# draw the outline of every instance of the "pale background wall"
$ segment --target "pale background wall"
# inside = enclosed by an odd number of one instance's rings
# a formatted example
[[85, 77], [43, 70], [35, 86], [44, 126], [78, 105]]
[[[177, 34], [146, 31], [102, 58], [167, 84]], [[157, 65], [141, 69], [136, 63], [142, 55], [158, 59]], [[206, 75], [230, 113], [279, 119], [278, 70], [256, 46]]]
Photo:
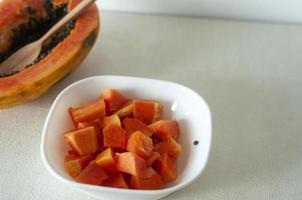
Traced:
[[302, 0], [98, 0], [98, 4], [105, 10], [131, 11], [138, 12], [169, 14], [201, 16], [207, 16], [223, 18], [241, 19], [266, 21], [289, 22], [298, 23], [302, 22]]

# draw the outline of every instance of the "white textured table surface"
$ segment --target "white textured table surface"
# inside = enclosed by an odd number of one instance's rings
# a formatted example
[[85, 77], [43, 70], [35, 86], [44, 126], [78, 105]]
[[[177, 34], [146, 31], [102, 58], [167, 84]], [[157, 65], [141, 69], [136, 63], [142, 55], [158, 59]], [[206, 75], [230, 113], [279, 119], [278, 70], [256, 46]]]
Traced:
[[67, 187], [50, 175], [43, 166], [40, 156], [40, 148], [41, 130], [50, 105], [61, 90], [74, 81], [93, 75], [106, 74], [131, 75], [164, 79], [178, 82], [194, 89], [207, 100], [213, 113], [213, 143], [209, 162], [204, 173], [194, 184], [166, 198], [168, 200], [189, 200], [253, 199], [298, 200], [302, 199], [302, 104], [302, 69], [301, 65], [302, 39], [302, 26], [277, 25], [185, 18], [161, 17], [111, 13], [102, 13], [103, 21], [102, 33], [99, 41], [90, 55], [78, 70], [60, 82], [45, 95], [31, 103], [6, 110], [0, 111], [0, 200], [64, 200], [68, 199], [83, 200], [93, 199], [83, 193]]

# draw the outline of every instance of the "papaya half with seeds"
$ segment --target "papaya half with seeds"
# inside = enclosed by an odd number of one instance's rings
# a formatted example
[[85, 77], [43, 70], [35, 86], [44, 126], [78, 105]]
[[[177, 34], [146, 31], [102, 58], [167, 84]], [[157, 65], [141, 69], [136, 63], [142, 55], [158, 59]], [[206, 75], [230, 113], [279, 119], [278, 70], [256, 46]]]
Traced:
[[[52, 36], [43, 46], [40, 54], [35, 61], [20, 72], [13, 72], [10, 74], [0, 74], [0, 108], [4, 108], [23, 103], [37, 98], [44, 93], [57, 82], [76, 68], [85, 58], [90, 51], [94, 44], [98, 35], [100, 26], [99, 13], [95, 3], [86, 10], [75, 20], [69, 23], [57, 33]], [[0, 62], [2, 62], [14, 52], [26, 44], [38, 39], [44, 34], [59, 20], [78, 4], [82, 1], [80, 0], [2, 0], [0, 3]]]

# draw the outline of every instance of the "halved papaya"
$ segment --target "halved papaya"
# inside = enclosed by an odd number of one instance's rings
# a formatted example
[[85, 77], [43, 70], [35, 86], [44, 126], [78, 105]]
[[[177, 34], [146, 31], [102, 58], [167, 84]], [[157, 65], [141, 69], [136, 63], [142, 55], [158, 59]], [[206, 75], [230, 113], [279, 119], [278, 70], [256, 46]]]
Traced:
[[[62, 31], [54, 35], [53, 38], [44, 45], [41, 53], [36, 61], [22, 71], [9, 74], [0, 74], [0, 109], [29, 101], [35, 99], [44, 93], [57, 82], [76, 68], [85, 58], [90, 51], [98, 35], [100, 23], [98, 10], [95, 4], [81, 14], [75, 21], [68, 23]], [[80, 0], [2, 0], [0, 3], [0, 33], [1, 37], [0, 46], [0, 63], [15, 51], [26, 44], [39, 38], [57, 21], [78, 4], [82, 1]]]

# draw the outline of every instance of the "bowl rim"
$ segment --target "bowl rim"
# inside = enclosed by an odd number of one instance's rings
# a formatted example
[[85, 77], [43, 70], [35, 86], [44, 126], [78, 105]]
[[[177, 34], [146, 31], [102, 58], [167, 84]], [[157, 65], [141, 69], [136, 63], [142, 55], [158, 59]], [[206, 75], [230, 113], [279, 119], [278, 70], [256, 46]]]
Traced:
[[[82, 189], [99, 190], [110, 192], [122, 192], [126, 194], [144, 194], [149, 195], [157, 193], [171, 193], [175, 191], [179, 190], [187, 186], [195, 181], [202, 174], [205, 169], [209, 159], [210, 152], [212, 140], [212, 118], [211, 111], [206, 101], [200, 95], [190, 88], [175, 82], [157, 79], [146, 78], [142, 77], [127, 76], [105, 75], [98, 75], [85, 78], [72, 83], [62, 90], [57, 97], [56, 97], [49, 110], [43, 127], [40, 150], [42, 159], [44, 165], [47, 169], [52, 175], [66, 184], [74, 187]], [[209, 118], [209, 148], [207, 149], [205, 162], [203, 167], [199, 169], [198, 173], [195, 176], [188, 180], [173, 186], [167, 188], [156, 190], [145, 190], [113, 188], [109, 187], [79, 183], [74, 181], [69, 180], [58, 174], [52, 167], [48, 160], [46, 152], [46, 133], [50, 119], [51, 114], [59, 102], [62, 98], [70, 89], [79, 85], [85, 82], [88, 82], [95, 79], [99, 79], [101, 78], [114, 79], [118, 78], [123, 79], [133, 79], [139, 81], [153, 81], [160, 82], [164, 84], [171, 84], [186, 90], [201, 101], [205, 106], [208, 112]]]

